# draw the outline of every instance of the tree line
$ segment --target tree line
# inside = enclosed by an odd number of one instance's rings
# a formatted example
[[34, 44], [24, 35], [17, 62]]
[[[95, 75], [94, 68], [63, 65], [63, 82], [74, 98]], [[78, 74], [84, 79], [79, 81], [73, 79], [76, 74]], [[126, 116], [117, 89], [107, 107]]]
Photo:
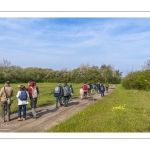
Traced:
[[58, 82], [62, 83], [63, 82], [77, 83], [90, 82], [92, 83], [103, 82], [107, 83], [105, 82], [116, 84], [114, 83], [119, 83], [121, 82], [122, 72], [118, 71], [120, 70], [115, 70], [113, 66], [111, 65], [102, 64], [100, 67], [96, 66], [92, 66], [89, 64], [81, 64], [78, 68], [71, 70], [66, 69], [66, 68], [59, 70], [55, 70], [47, 68], [30, 67], [26, 68], [22, 68], [19, 66], [12, 65], [10, 61], [3, 59], [0, 63], [0, 83], [4, 83], [4, 81], [8, 80], [12, 83], [27, 82], [30, 80], [34, 80], [37, 82]]

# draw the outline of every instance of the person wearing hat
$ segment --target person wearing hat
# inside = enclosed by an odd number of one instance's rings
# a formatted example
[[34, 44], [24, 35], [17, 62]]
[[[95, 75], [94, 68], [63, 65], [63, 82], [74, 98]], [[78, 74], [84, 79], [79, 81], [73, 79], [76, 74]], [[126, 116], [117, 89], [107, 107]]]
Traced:
[[7, 121], [10, 121], [10, 108], [11, 104], [8, 104], [7, 99], [12, 97], [13, 95], [13, 89], [10, 85], [10, 82], [8, 81], [6, 81], [4, 85], [5, 86], [1, 88], [0, 93], [1, 100], [2, 114], [2, 121], [5, 121], [5, 114], [4, 114], [6, 109], [7, 112]]

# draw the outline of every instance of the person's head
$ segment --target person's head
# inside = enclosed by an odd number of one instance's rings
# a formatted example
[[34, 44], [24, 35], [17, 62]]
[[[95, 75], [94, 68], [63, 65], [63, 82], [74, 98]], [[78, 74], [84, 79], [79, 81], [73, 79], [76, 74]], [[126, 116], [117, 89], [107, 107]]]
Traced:
[[59, 84], [58, 82], [58, 86], [61, 86], [60, 82]]
[[69, 86], [72, 87], [72, 85]]
[[5, 81], [5, 86], [9, 86], [10, 84], [10, 82], [9, 81]]
[[25, 86], [24, 85], [20, 85], [19, 89], [21, 90], [19, 91], [24, 91], [25, 90]]

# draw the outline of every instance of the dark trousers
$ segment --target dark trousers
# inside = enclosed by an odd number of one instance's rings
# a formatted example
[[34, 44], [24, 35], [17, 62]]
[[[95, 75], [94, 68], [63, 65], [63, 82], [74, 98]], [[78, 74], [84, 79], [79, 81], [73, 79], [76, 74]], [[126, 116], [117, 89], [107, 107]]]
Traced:
[[37, 102], [37, 98], [30, 98], [30, 103], [32, 114], [33, 117], [36, 118], [36, 108]]
[[64, 96], [64, 106], [68, 106], [69, 96]]
[[5, 112], [7, 112], [7, 121], [11, 120], [10, 119], [10, 105], [12, 104], [8, 104], [7, 101], [3, 102], [2, 100], [1, 104], [2, 110], [2, 119], [3, 117], [5, 121]]
[[23, 118], [26, 118], [26, 105], [18, 105], [18, 118], [21, 118], [21, 113], [23, 109]]

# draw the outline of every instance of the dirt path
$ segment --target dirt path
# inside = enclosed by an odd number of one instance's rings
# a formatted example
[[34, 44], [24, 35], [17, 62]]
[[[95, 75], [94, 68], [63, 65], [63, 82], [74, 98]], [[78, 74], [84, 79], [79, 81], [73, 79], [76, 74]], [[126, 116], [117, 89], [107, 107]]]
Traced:
[[[70, 101], [69, 102], [68, 107], [59, 107], [57, 110], [55, 104], [51, 105], [47, 105], [45, 106], [39, 107], [36, 109], [38, 117], [39, 118], [35, 120], [29, 118], [29, 114], [31, 111], [32, 110], [28, 110], [27, 113], [27, 120], [23, 121], [17, 121], [18, 115], [17, 117], [17, 113], [12, 114], [11, 117], [11, 121], [7, 122], [0, 122], [0, 132], [45, 132], [52, 127], [58, 124], [74, 114], [78, 111], [82, 110], [88, 106], [94, 103], [98, 100], [100, 100], [102, 99], [100, 95], [101, 94], [96, 94], [94, 95], [93, 95], [87, 99], [80, 100], [79, 98], [75, 98]], [[112, 92], [115, 88], [115, 86], [111, 86], [109, 89], [109, 93], [105, 93], [105, 97], [106, 96]]]

